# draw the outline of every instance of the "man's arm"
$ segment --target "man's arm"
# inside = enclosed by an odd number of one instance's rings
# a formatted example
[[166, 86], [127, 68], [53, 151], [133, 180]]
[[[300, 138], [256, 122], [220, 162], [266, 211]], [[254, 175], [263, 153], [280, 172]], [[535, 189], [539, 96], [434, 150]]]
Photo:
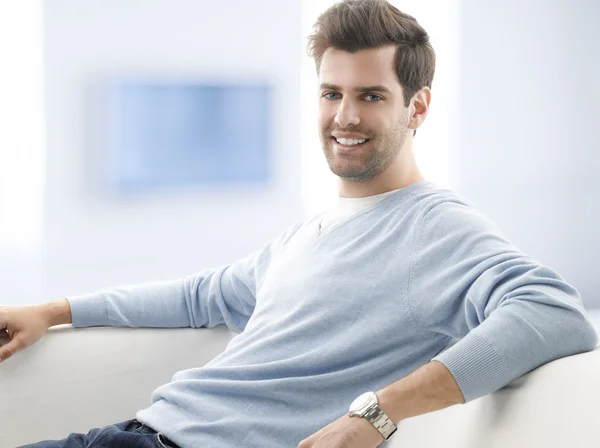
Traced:
[[437, 361], [431, 361], [407, 376], [391, 384], [376, 392], [380, 407], [394, 423], [408, 418], [442, 409], [457, 404], [464, 404], [464, 397], [453, 376], [445, 365]]
[[592, 350], [598, 342], [597, 334], [585, 311], [578, 291], [551, 269], [521, 252], [503, 236], [499, 229], [473, 207], [459, 202], [443, 202], [428, 211], [423, 220], [414, 253], [408, 297], [413, 319], [416, 324], [435, 335], [444, 335], [459, 342], [433, 358], [446, 366], [453, 376], [467, 402], [495, 391], [531, 370], [556, 359]]
[[166, 328], [188, 327], [197, 328], [211, 328], [223, 323], [231, 330], [238, 333], [243, 331], [254, 310], [256, 303], [256, 292], [271, 262], [287, 239], [299, 228], [302, 221], [293, 226], [259, 250], [231, 264], [215, 269], [205, 269], [199, 272], [179, 279], [105, 289], [100, 291], [75, 297], [68, 297], [71, 309], [73, 327], [104, 326]]
[[173, 280], [160, 281], [106, 288], [92, 293], [68, 298], [74, 327], [107, 326], [141, 328], [210, 328], [223, 324], [237, 333], [242, 332], [254, 310], [256, 286], [261, 275], [261, 267], [268, 262], [272, 248], [268, 247], [232, 264], [215, 269], [205, 269], [197, 273]]

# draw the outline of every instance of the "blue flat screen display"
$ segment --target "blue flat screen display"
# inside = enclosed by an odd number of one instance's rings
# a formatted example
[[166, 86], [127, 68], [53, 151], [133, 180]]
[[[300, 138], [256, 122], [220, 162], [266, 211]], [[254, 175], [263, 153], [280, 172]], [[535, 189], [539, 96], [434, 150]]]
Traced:
[[179, 84], [128, 82], [120, 82], [114, 87], [109, 116], [110, 176], [118, 191], [125, 193], [167, 187], [177, 187], [209, 185], [213, 186], [246, 183], [265, 183], [270, 177], [270, 89], [269, 85], [230, 84]]

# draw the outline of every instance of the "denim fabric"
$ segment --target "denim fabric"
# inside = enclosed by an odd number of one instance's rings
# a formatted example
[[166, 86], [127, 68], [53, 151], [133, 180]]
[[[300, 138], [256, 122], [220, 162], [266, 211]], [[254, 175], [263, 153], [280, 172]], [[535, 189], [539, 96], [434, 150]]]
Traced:
[[175, 444], [159, 433], [135, 419], [125, 421], [104, 427], [91, 429], [86, 435], [77, 433], [70, 434], [66, 439], [60, 440], [48, 440], [26, 445], [18, 448], [178, 448]]

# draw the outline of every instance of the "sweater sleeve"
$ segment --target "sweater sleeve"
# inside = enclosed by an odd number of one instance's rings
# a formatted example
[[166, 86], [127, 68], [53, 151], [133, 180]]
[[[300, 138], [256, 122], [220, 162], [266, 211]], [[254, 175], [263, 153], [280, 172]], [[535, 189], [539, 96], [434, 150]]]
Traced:
[[205, 269], [198, 273], [174, 280], [111, 288], [88, 294], [67, 298], [71, 307], [73, 327], [104, 326], [141, 327], [213, 327], [220, 324], [224, 324], [233, 331], [239, 333], [243, 331], [255, 308], [257, 288], [266, 270], [281, 244], [287, 239], [298, 226], [297, 224], [256, 252], [229, 265], [214, 269]]
[[432, 207], [423, 217], [411, 266], [408, 300], [415, 322], [424, 329], [459, 341], [433, 358], [446, 366], [454, 376], [467, 402], [499, 389], [515, 379], [543, 364], [559, 358], [591, 350], [598, 343], [598, 336], [583, 307], [579, 293], [555, 272], [522, 253], [511, 244], [490, 221], [469, 205], [456, 202], [442, 202]]

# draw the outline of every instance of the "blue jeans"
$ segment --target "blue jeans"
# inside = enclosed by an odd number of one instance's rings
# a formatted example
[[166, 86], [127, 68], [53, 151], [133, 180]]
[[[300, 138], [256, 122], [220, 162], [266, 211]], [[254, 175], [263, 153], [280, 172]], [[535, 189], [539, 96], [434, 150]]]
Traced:
[[66, 439], [60, 440], [49, 440], [23, 446], [19, 448], [165, 448], [178, 447], [176, 445], [160, 433], [134, 419], [119, 423], [107, 426], [103, 428], [95, 428], [89, 431], [87, 435], [75, 433], [70, 434]]

